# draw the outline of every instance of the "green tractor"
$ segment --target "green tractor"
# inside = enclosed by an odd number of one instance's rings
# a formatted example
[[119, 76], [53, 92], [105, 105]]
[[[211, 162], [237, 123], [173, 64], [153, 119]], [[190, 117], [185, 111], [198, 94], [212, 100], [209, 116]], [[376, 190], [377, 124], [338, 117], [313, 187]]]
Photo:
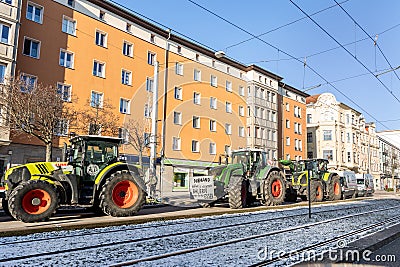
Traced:
[[247, 207], [257, 200], [267, 206], [280, 204], [284, 201], [286, 189], [286, 185], [283, 172], [278, 168], [267, 164], [267, 155], [264, 151], [257, 149], [244, 149], [233, 152], [231, 162], [225, 165], [216, 166], [209, 171], [210, 176], [206, 177], [193, 177], [190, 183], [190, 191], [192, 198], [196, 199], [205, 206], [209, 206], [218, 201], [228, 198], [230, 208], [235, 209]]
[[308, 173], [310, 168], [310, 198], [312, 202], [320, 202], [324, 200], [339, 200], [342, 195], [342, 189], [339, 174], [327, 171], [328, 160], [322, 159], [309, 159], [292, 162], [291, 160], [280, 160], [280, 163], [285, 166], [289, 167], [290, 172], [285, 176], [289, 186], [286, 193], [286, 201], [295, 202], [298, 196], [303, 200], [308, 200]]
[[134, 215], [144, 204], [146, 196], [142, 172], [136, 166], [118, 161], [118, 149], [122, 139], [117, 138], [100, 136], [77, 136], [72, 138], [70, 147], [64, 146], [65, 156], [68, 160], [64, 163], [58, 162], [42, 162], [30, 163], [11, 168], [6, 173], [4, 177], [5, 193], [2, 204], [5, 211], [17, 220], [25, 222], [35, 222], [48, 220], [60, 205], [72, 205], [92, 208], [94, 211], [117, 217]]

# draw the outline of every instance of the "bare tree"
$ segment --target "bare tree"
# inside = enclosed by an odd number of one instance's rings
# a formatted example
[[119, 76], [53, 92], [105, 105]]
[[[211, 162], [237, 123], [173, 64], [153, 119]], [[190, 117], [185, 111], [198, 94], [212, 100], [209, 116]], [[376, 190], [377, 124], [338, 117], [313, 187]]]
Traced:
[[19, 134], [24, 133], [36, 137], [46, 145], [46, 161], [51, 161], [52, 157], [52, 148], [55, 136], [66, 134], [68, 130], [68, 125], [75, 119], [76, 113], [73, 108], [66, 107], [66, 101], [70, 101], [71, 95], [66, 96], [58, 89], [51, 86], [35, 82], [22, 76], [14, 79], [7, 80], [1, 86], [0, 102], [4, 104], [3, 120], [7, 120], [14, 134]]
[[79, 130], [86, 129], [89, 135], [103, 135], [116, 136], [118, 135], [119, 127], [118, 128], [119, 117], [115, 114], [114, 107], [108, 100], [102, 101], [88, 100], [86, 107], [78, 111], [78, 122], [77, 126]]
[[123, 128], [124, 130], [125, 128], [125, 133], [123, 134], [126, 138], [126, 142], [130, 145], [138, 152], [139, 160], [139, 164], [143, 170], [143, 154], [145, 150], [146, 150], [149, 143], [149, 136], [147, 133], [146, 124], [143, 120], [142, 122], [134, 119], [130, 119], [124, 123]]

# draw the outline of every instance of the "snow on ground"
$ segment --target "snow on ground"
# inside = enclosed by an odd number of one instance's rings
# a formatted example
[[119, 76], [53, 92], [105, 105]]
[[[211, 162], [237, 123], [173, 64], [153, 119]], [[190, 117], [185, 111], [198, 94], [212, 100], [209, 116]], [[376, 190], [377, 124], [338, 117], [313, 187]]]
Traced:
[[[308, 219], [308, 208], [300, 207], [281, 210], [272, 210], [241, 214], [214, 216], [202, 218], [179, 220], [164, 222], [155, 222], [138, 225], [113, 227], [85, 230], [65, 231], [36, 234], [20, 237], [12, 237], [0, 238], [0, 259], [11, 258], [24, 255], [55, 251], [72, 248], [106, 244], [111, 244], [105, 247], [90, 249], [78, 252], [53, 255], [39, 258], [35, 257], [18, 261], [3, 262], [4, 266], [27, 265], [32, 266], [87, 265], [91, 266], [108, 265], [178, 250], [197, 247], [238, 238], [297, 226], [350, 214], [398, 205], [398, 200], [366, 200], [353, 203], [343, 203], [313, 207], [313, 212], [332, 210], [331, 212], [326, 212], [313, 215], [311, 220]], [[318, 226], [313, 226], [306, 229], [296, 230], [289, 234], [285, 233], [225, 246], [140, 264], [142, 266], [184, 266], [217, 265], [229, 266], [248, 265], [262, 260], [264, 251], [288, 251], [334, 237], [353, 230], [400, 214], [400, 209], [396, 209], [338, 221]], [[217, 227], [222, 227], [218, 229], [192, 233], [183, 235], [178, 233]], [[149, 240], [124, 244], [115, 243], [148, 237]], [[7, 243], [19, 241], [23, 243], [6, 245]], [[156, 238], [162, 235], [169, 235], [165, 238]], [[227, 227], [232, 224], [240, 224], [234, 227]], [[291, 262], [282, 262], [283, 266]], [[41, 241], [34, 240], [45, 239]]]

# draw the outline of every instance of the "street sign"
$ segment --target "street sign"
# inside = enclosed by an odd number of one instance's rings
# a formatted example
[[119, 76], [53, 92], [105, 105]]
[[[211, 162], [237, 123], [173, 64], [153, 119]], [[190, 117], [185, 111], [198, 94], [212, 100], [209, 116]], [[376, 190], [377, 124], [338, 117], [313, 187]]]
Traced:
[[193, 177], [189, 177], [189, 190], [192, 198], [199, 200], [213, 200], [214, 196], [214, 183], [213, 176], [197, 176]]

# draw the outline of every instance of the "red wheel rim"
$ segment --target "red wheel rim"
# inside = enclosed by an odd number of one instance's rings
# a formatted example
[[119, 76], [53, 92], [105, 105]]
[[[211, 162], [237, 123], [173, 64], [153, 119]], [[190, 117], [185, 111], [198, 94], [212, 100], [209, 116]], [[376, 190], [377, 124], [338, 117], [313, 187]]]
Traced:
[[41, 214], [48, 210], [51, 204], [51, 199], [50, 195], [47, 191], [40, 189], [34, 189], [29, 191], [23, 196], [22, 203], [22, 207], [24, 211], [30, 214]]
[[322, 197], [322, 189], [319, 185], [316, 190], [316, 197], [317, 199], [321, 199]]
[[112, 199], [113, 201], [118, 207], [123, 208], [129, 208], [135, 204], [138, 199], [139, 195], [139, 191], [137, 186], [136, 185], [136, 184], [131, 181], [126, 180], [124, 181], [118, 182], [115, 186], [112, 192]]
[[339, 183], [337, 182], [335, 182], [334, 187], [334, 193], [335, 195], [339, 195], [340, 194], [340, 190]]
[[274, 198], [275, 197], [279, 197], [281, 194], [282, 189], [282, 185], [280, 181], [279, 180], [275, 180], [275, 182], [274, 180], [271, 186], [271, 192]]

